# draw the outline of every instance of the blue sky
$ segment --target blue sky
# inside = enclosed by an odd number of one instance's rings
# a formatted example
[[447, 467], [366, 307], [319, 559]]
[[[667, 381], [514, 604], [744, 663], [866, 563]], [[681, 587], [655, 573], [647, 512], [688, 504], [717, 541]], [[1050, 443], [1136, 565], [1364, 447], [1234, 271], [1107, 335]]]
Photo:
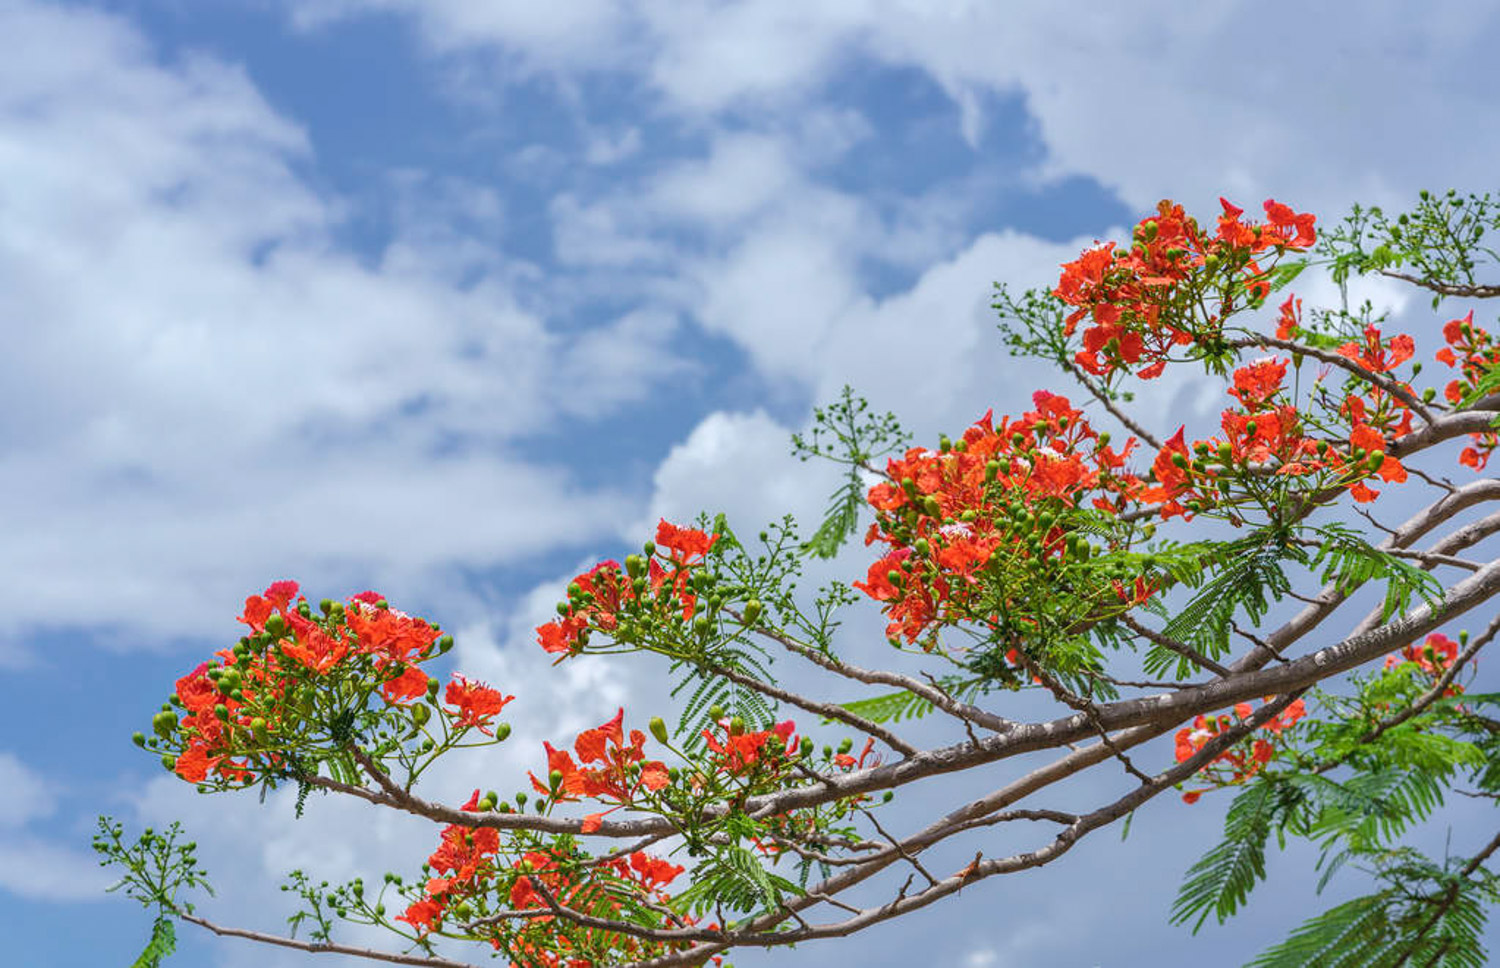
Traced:
[[[549, 669], [529, 634], [577, 568], [639, 542], [656, 519], [722, 509], [749, 529], [788, 510], [813, 520], [832, 480], [787, 456], [787, 437], [848, 382], [928, 439], [1058, 382], [1004, 356], [988, 306], [991, 283], [1046, 284], [1059, 263], [1170, 195], [1207, 214], [1222, 193], [1252, 209], [1268, 195], [1333, 218], [1354, 201], [1400, 204], [1422, 187], [1488, 188], [1500, 144], [1494, 119], [1496, 13], [1480, 4], [1367, 2], [1354, 23], [1338, 7], [1287, 3], [1078, 5], [819, 0], [504, 3], [487, 0], [145, 0], [87, 3], [0, 0], [0, 532], [0, 682], [0, 917], [15, 965], [107, 964], [133, 956], [147, 923], [124, 902], [104, 899], [86, 840], [101, 810], [138, 823], [188, 816], [223, 889], [220, 911], [256, 902], [251, 922], [278, 927], [278, 873], [300, 862], [333, 877], [420, 861], [431, 831], [329, 801], [294, 823], [288, 804], [199, 799], [128, 745], [176, 676], [234, 638], [239, 602], [277, 577], [297, 577], [315, 600], [371, 587], [459, 632], [458, 665], [517, 694], [517, 737], [474, 769], [509, 784], [533, 766], [540, 741], [664, 699], [651, 669], [596, 663]], [[1307, 913], [1306, 884], [1260, 898], [1242, 921], [1192, 937], [1166, 924], [1172, 885], [1217, 826], [1219, 805], [1160, 803], [1123, 844], [1106, 835], [1057, 864], [852, 940], [776, 955], [788, 967], [848, 956], [873, 966], [1171, 965], [1239, 963]], [[302, 965], [310, 959], [188, 935], [183, 965]], [[1167, 387], [1141, 399], [1155, 420], [1197, 398]], [[857, 549], [828, 574], [862, 575]]]

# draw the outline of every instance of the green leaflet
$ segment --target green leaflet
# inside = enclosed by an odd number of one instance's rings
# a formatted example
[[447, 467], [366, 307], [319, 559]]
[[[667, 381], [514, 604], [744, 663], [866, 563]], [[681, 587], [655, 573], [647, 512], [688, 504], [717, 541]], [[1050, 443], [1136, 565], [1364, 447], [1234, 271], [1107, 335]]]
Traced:
[[1388, 554], [1370, 545], [1358, 532], [1339, 523], [1329, 523], [1314, 529], [1313, 533], [1323, 540], [1309, 565], [1313, 567], [1323, 566], [1321, 580], [1336, 582], [1341, 590], [1348, 592], [1369, 581], [1385, 581], [1386, 593], [1382, 608], [1382, 621], [1408, 608], [1414, 595], [1434, 606], [1442, 597], [1442, 585], [1430, 574], [1404, 560]]
[[1284, 942], [1267, 951], [1245, 968], [1307, 968], [1315, 965], [1321, 968], [1373, 968], [1371, 957], [1379, 952], [1388, 927], [1385, 914], [1388, 898], [1382, 893], [1346, 902], [1305, 922]]
[[1181, 924], [1193, 919], [1192, 931], [1196, 933], [1211, 913], [1222, 923], [1242, 906], [1255, 885], [1265, 878], [1265, 847], [1279, 799], [1275, 783], [1260, 781], [1246, 788], [1235, 798], [1226, 817], [1224, 839], [1191, 867], [1174, 903], [1171, 918], [1172, 923]]
[[[1245, 538], [1215, 546], [1202, 557], [1202, 568], [1217, 567], [1217, 572], [1163, 629], [1165, 635], [1189, 645], [1210, 658], [1217, 659], [1228, 653], [1231, 624], [1236, 614], [1243, 609], [1252, 625], [1266, 614], [1272, 601], [1278, 600], [1292, 589], [1282, 564], [1288, 559], [1305, 564], [1307, 555], [1299, 546], [1279, 540], [1274, 533], [1262, 530]], [[1175, 664], [1179, 679], [1197, 671], [1191, 661], [1157, 645], [1147, 652], [1144, 662], [1148, 674], [1159, 675]]]
[[[912, 692], [903, 690], [895, 692], [838, 704], [843, 708], [873, 722], [884, 723], [924, 717], [936, 708], [928, 700]], [[964, 678], [951, 676], [938, 679], [938, 686], [953, 697], [962, 701], [969, 701], [985, 687], [986, 680], [982, 678]]]
[[804, 552], [823, 558], [833, 558], [857, 527], [859, 511], [864, 502], [865, 484], [860, 472], [876, 458], [900, 449], [909, 438], [892, 412], [877, 416], [870, 413], [868, 401], [858, 396], [846, 385], [835, 403], [814, 409], [813, 425], [807, 437], [797, 434], [792, 435], [792, 453], [803, 461], [816, 457], [847, 465], [844, 481], [835, 493], [819, 527], [800, 547]]
[[803, 890], [797, 884], [766, 870], [755, 855], [737, 844], [729, 844], [717, 855], [695, 869], [693, 885], [676, 897], [676, 902], [698, 916], [717, 909], [744, 913], [779, 908], [784, 897], [803, 895]]
[[1489, 962], [1481, 938], [1485, 922], [1484, 907], [1461, 881], [1451, 897], [1446, 886], [1427, 896], [1414, 899], [1393, 888], [1341, 904], [1302, 923], [1287, 940], [1263, 953], [1245, 968], [1414, 968], [1483, 968]]
[[154, 921], [151, 936], [146, 947], [132, 964], [131, 968], [158, 968], [164, 958], [175, 952], [176, 939], [174, 922], [168, 917], [160, 916]]

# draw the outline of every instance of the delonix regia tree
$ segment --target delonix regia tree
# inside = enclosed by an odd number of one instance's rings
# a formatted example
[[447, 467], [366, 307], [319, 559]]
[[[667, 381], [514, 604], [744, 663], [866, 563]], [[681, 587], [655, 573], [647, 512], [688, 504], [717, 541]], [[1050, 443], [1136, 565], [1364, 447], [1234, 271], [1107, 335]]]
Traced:
[[[652, 653], [671, 666], [680, 707], [671, 726], [651, 710], [625, 710], [559, 748], [546, 743], [520, 793], [475, 792], [461, 805], [430, 800], [417, 782], [436, 760], [507, 739], [506, 694], [456, 673], [443, 685], [425, 669], [453, 640], [371, 592], [313, 605], [284, 580], [244, 603], [245, 638], [182, 677], [138, 744], [204, 792], [278, 787], [345, 796], [433, 820], [436, 848], [419, 870], [335, 886], [292, 873], [304, 940], [228, 928], [201, 916], [189, 898], [207, 879], [178, 826], [132, 838], [106, 818], [95, 845], [158, 920], [143, 965], [171, 950], [177, 920], [272, 944], [412, 965], [456, 966], [464, 945], [519, 966], [716, 965], [737, 946], [776, 947], [844, 936], [910, 914], [981, 882], [1047, 865], [1172, 789], [1189, 802], [1218, 787], [1233, 796], [1222, 838], [1188, 871], [1170, 917], [1191, 927], [1233, 915], [1262, 878], [1269, 838], [1306, 837], [1320, 846], [1323, 879], [1345, 866], [1364, 868], [1369, 893], [1320, 912], [1252, 965], [1482, 966], [1482, 923], [1500, 885], [1487, 865], [1500, 843], [1495, 831], [1456, 829], [1445, 857], [1424, 856], [1411, 837], [1450, 794], [1500, 799], [1500, 695], [1470, 691], [1476, 659], [1499, 630], [1500, 561], [1484, 549], [1500, 526], [1500, 481], [1483, 473], [1500, 437], [1500, 345], [1475, 319], [1475, 301], [1494, 295], [1496, 203], [1448, 192], [1397, 216], [1360, 207], [1319, 241], [1312, 217], [1270, 200], [1259, 223], [1226, 201], [1211, 227], [1164, 201], [1125, 245], [1099, 244], [1065, 266], [1054, 290], [997, 294], [1003, 337], [1016, 354], [1054, 364], [1073, 398], [1039, 389], [1028, 413], [979, 421], [933, 448], [907, 448], [899, 426], [846, 391], [792, 447], [844, 469], [827, 518], [805, 541], [788, 518], [750, 540], [721, 516], [681, 527], [664, 521], [640, 552], [577, 575], [537, 643], [563, 663], [605, 653]], [[1204, 437], [1132, 415], [1132, 388], [1171, 369], [1217, 378], [1226, 390], [1220, 424]], [[1394, 332], [1372, 305], [1350, 306], [1347, 282], [1374, 273], [1424, 289], [1435, 310], [1421, 365], [1413, 335]], [[794, 586], [810, 556], [830, 557], [863, 529], [868, 571], [806, 596]], [[772, 658], [800, 660], [863, 697], [842, 703], [797, 692], [771, 677]], [[1330, 273], [1345, 297], [1335, 307], [1307, 308], [1288, 289], [1309, 265]], [[871, 599], [885, 613], [887, 641], [841, 641], [840, 616]], [[988, 785], [980, 796], [942, 804], [923, 782], [968, 771]], [[1085, 804], [1056, 785], [1085, 771], [1109, 771], [1114, 793]], [[336, 922], [383, 928], [395, 936], [388, 951], [335, 941]], [[903, 735], [919, 716], [946, 722], [950, 738], [925, 749]], [[1056, 703], [1054, 718], [1018, 719], [1018, 689]], [[958, 843], [972, 860], [956, 871], [923, 860]], [[895, 796], [927, 807], [917, 824], [886, 809]], [[1047, 751], [1053, 759], [1023, 771], [1009, 761]], [[1014, 854], [995, 848], [1001, 832], [1028, 845]]]

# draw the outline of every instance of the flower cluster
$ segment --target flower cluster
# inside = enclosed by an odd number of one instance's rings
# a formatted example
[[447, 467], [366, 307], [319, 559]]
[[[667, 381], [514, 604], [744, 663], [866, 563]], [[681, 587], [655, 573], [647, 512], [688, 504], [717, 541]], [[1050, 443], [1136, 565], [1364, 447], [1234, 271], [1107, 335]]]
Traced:
[[[1435, 681], [1442, 677], [1457, 659], [1460, 644], [1439, 633], [1434, 633], [1427, 636], [1421, 645], [1412, 644], [1405, 647], [1398, 653], [1387, 656], [1384, 665], [1385, 671], [1407, 667], [1417, 671], [1422, 677]], [[1443, 696], [1454, 696], [1463, 692], [1463, 685], [1453, 681], [1443, 692]]]
[[[1410, 431], [1410, 413], [1394, 396], [1382, 393], [1372, 406], [1363, 396], [1348, 394], [1339, 415], [1347, 427], [1347, 440], [1330, 440], [1312, 435], [1302, 412], [1288, 401], [1284, 386], [1288, 361], [1268, 356], [1234, 370], [1228, 394], [1240, 404], [1221, 413], [1222, 435], [1187, 444], [1184, 427], [1162, 445], [1153, 462], [1154, 485], [1139, 493], [1142, 502], [1158, 504], [1163, 519], [1232, 505], [1231, 484], [1267, 474], [1307, 478], [1306, 485], [1313, 490], [1345, 485], [1357, 502], [1370, 502], [1379, 494], [1364, 483], [1372, 476], [1397, 484], [1408, 477], [1399, 460], [1388, 454], [1387, 432], [1393, 438]], [[1391, 369], [1411, 355], [1388, 351], [1377, 330], [1370, 328], [1363, 361], [1372, 368]], [[1398, 409], [1405, 417], [1390, 430], [1392, 412]]]
[[747, 731], [739, 721], [727, 720], [716, 724], [721, 733], [706, 729], [701, 732], [709, 753], [715, 758], [711, 764], [714, 769], [732, 776], [741, 776], [753, 772], [762, 777], [767, 773], [778, 774], [786, 767], [800, 745], [794, 734], [796, 725], [790, 720], [779, 723], [767, 730]]
[[[1241, 783], [1258, 773], [1275, 755], [1274, 742], [1257, 737], [1248, 746], [1237, 744], [1219, 755], [1197, 775], [1207, 777], [1216, 786]], [[1210, 716], [1198, 715], [1191, 726], [1178, 731], [1175, 738], [1175, 752], [1177, 763], [1186, 762], [1215, 737], [1229, 729], [1234, 723], [1229, 715]], [[1303, 700], [1297, 699], [1275, 716], [1262, 725], [1262, 729], [1275, 736], [1288, 729], [1304, 716], [1306, 711]], [[1242, 721], [1249, 718], [1254, 710], [1250, 703], [1239, 703], [1234, 708], [1234, 716]], [[1190, 804], [1196, 802], [1211, 787], [1184, 792], [1183, 801]]]
[[[454, 824], [444, 827], [439, 846], [428, 859], [426, 869], [436, 876], [427, 878], [418, 895], [396, 919], [412, 926], [421, 935], [450, 928], [488, 940], [497, 950], [505, 949], [515, 965], [544, 965], [550, 968], [587, 968], [615, 955], [631, 960], [673, 949], [610, 932], [574, 927], [548, 913], [527, 919], [483, 919], [494, 897], [504, 898], [513, 912], [560, 905], [601, 917], [618, 916], [626, 906], [667, 901], [663, 889], [684, 872], [684, 868], [639, 850], [590, 864], [558, 848], [526, 850], [513, 860], [505, 858], [497, 829]], [[476, 789], [462, 810], [474, 812], [487, 808]]]
[[1017, 559], [1057, 563], [1088, 556], [1087, 543], [1061, 524], [1058, 512], [1085, 504], [1109, 513], [1117, 512], [1142, 489], [1142, 482], [1124, 467], [1134, 439], [1117, 452], [1064, 397], [1039, 390], [1033, 399], [1036, 408], [1016, 420], [1006, 417], [997, 428], [990, 412], [969, 428], [958, 442], [943, 444], [938, 452], [915, 447], [887, 464], [888, 481], [872, 487], [866, 499], [877, 515], [865, 543], [884, 542], [892, 549], [869, 567], [867, 578], [853, 586], [882, 603], [889, 618], [887, 636], [914, 642], [934, 625], [973, 617], [986, 574], [1003, 570]]
[[[1221, 199], [1223, 209], [1216, 234], [1209, 235], [1177, 204], [1163, 200], [1156, 214], [1137, 224], [1130, 249], [1116, 249], [1112, 242], [1088, 250], [1065, 266], [1054, 295], [1075, 309], [1065, 317], [1065, 336], [1071, 336], [1080, 321], [1088, 317], [1075, 363], [1092, 374], [1108, 377], [1120, 369], [1145, 364], [1135, 375], [1148, 380], [1161, 375], [1173, 347], [1217, 336], [1224, 317], [1235, 310], [1238, 298], [1256, 305], [1269, 294], [1268, 270], [1256, 258], [1310, 247], [1316, 240], [1313, 215], [1300, 214], [1273, 200], [1265, 202], [1266, 220], [1262, 225], [1241, 222], [1242, 210]], [[1200, 321], [1193, 317], [1201, 296], [1211, 291], [1219, 296], [1218, 313]]]
[[693, 570], [703, 564], [719, 535], [677, 526], [662, 519], [659, 523], [655, 541], [647, 544], [646, 556], [628, 555], [624, 567], [610, 559], [575, 577], [568, 587], [568, 602], [558, 604], [560, 617], [537, 628], [538, 641], [543, 650], [560, 655], [558, 661], [583, 651], [591, 631], [617, 633], [623, 615], [680, 611], [683, 622], [693, 619], [697, 598], [689, 586]]
[[544, 742], [550, 776], [545, 784], [534, 775], [530, 776], [533, 787], [542, 795], [560, 801], [589, 797], [615, 803], [611, 810], [590, 814], [583, 819], [582, 832], [590, 833], [598, 829], [605, 814], [632, 802], [642, 791], [656, 792], [669, 784], [668, 769], [659, 761], [646, 761], [644, 752], [645, 734], [633, 729], [626, 744], [622, 725], [624, 712], [622, 707], [612, 719], [598, 727], [579, 733], [573, 747], [579, 758], [576, 764], [568, 751], [555, 749], [549, 742]]
[[[1458, 369], [1460, 375], [1445, 387], [1445, 398], [1456, 404], [1473, 392], [1483, 377], [1500, 367], [1500, 345], [1484, 328], [1474, 325], [1472, 309], [1465, 317], [1451, 320], [1443, 327], [1443, 336], [1448, 345], [1437, 351], [1436, 358], [1449, 367]], [[1477, 471], [1484, 469], [1491, 455], [1500, 443], [1500, 435], [1493, 431], [1471, 434], [1473, 445], [1463, 449], [1460, 455], [1461, 462]]]
[[[411, 705], [424, 695], [433, 696], [438, 685], [419, 666], [450, 648], [453, 640], [425, 621], [391, 608], [377, 592], [361, 592], [344, 603], [322, 602], [321, 614], [315, 614], [293, 581], [277, 581], [262, 594], [247, 597], [241, 619], [251, 633], [178, 680], [171, 699], [153, 719], [154, 742], [137, 733], [137, 744], [164, 750], [163, 763], [188, 782], [254, 783], [257, 772], [280, 767], [284, 753], [326, 726], [336, 713], [351, 715], [377, 695], [377, 705], [422, 724], [432, 715], [428, 707]], [[459, 676], [448, 686], [443, 709], [455, 730], [473, 727], [486, 731], [489, 722], [512, 697]], [[362, 683], [362, 691], [341, 695], [333, 682]]]

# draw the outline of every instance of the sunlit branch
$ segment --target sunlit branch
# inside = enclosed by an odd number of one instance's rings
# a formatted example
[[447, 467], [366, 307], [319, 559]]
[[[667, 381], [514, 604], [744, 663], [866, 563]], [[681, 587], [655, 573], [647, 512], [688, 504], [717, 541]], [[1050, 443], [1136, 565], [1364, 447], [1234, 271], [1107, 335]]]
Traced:
[[917, 752], [917, 748], [906, 742], [890, 730], [852, 712], [837, 704], [818, 701], [760, 680], [732, 668], [716, 665], [711, 667], [711, 672], [731, 681], [768, 696], [785, 702], [817, 715], [844, 723], [866, 735], [875, 737], [903, 756], [909, 756]]
[[421, 966], [425, 968], [479, 968], [472, 963], [455, 961], [440, 957], [392, 953], [330, 942], [301, 941], [283, 936], [224, 926], [181, 910], [174, 910], [174, 914], [183, 920], [200, 926], [219, 936], [241, 938], [265, 944], [316, 954], [338, 954], [402, 965]]

